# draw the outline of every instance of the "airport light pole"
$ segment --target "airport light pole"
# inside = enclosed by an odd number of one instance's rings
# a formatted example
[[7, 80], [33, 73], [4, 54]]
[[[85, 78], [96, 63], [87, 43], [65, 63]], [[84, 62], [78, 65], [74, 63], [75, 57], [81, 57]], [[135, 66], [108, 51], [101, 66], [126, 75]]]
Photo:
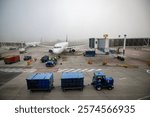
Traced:
[[124, 34], [124, 38], [123, 51], [123, 57], [125, 55], [125, 51], [126, 43], [126, 36], [128, 35]]

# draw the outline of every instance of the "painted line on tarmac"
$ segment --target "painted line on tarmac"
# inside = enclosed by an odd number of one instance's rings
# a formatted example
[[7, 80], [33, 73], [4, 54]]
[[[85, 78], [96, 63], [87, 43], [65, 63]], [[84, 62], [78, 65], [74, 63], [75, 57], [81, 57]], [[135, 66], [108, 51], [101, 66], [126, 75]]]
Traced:
[[77, 69], [72, 72], [82, 71], [81, 70], [81, 69]]
[[[37, 69], [33, 68], [32, 69], [22, 68], [3, 68], [5, 69], [0, 68], [0, 71], [5, 72], [27, 72], [31, 73], [37, 71]], [[91, 72], [96, 71], [100, 71], [103, 69], [60, 69], [57, 71], [55, 72]]]
[[17, 72], [17, 69], [13, 68], [14, 69], [9, 69], [9, 72]]
[[23, 70], [23, 68], [19, 68], [19, 70], [18, 68], [16, 72], [22, 72]]
[[68, 69], [61, 69], [57, 71], [60, 72], [65, 72], [66, 70], [70, 70]]
[[3, 68], [5, 69], [1, 69], [0, 71], [6, 72], [10, 72], [10, 69], [8, 68]]
[[150, 70], [146, 70], [148, 71], [146, 72], [150, 74]]
[[82, 72], [87, 71], [89, 69], [84, 69], [82, 70], [80, 71]]
[[6, 69], [0, 69], [0, 71], [5, 72], [9, 71]]
[[136, 100], [141, 100], [145, 99], [150, 98], [150, 95], [143, 97]]
[[91, 72], [96, 69], [91, 69], [89, 70], [87, 71], [89, 72]]
[[5, 72], [34, 72], [38, 69], [29, 69], [17, 68], [3, 68], [5, 69], [0, 69], [0, 71]]
[[28, 69], [24, 69], [23, 72], [29, 72], [29, 70]]
[[101, 71], [103, 69], [60, 69], [56, 72], [90, 72], [97, 71]]
[[133, 54], [131, 55], [138, 56], [139, 56], [139, 54]]
[[128, 78], [126, 78], [121, 78], [118, 80], [124, 80]]
[[76, 69], [70, 69], [65, 71], [66, 72], [70, 72]]
[[38, 70], [36, 69], [29, 69], [30, 71], [28, 72], [34, 72]]
[[98, 70], [94, 70], [97, 71], [101, 71], [103, 69], [96, 69]]

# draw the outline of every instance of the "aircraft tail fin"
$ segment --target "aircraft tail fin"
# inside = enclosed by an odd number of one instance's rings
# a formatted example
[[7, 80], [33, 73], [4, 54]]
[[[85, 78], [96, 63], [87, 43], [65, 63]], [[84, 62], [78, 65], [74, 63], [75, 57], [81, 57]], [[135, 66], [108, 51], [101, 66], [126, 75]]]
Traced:
[[66, 35], [66, 42], [68, 42], [68, 35]]

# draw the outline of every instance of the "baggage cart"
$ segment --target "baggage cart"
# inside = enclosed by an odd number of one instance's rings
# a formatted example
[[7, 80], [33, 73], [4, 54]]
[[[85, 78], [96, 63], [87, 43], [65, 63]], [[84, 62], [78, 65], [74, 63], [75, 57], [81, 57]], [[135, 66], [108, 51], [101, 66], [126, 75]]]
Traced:
[[63, 91], [67, 90], [68, 89], [78, 89], [83, 90], [84, 84], [84, 76], [82, 72], [64, 72], [62, 73], [61, 82], [61, 87]]
[[32, 91], [33, 90], [47, 90], [51, 91], [51, 90], [53, 87], [53, 81], [54, 83], [53, 78], [53, 73], [34, 73], [30, 75], [26, 80], [27, 84], [27, 88]]

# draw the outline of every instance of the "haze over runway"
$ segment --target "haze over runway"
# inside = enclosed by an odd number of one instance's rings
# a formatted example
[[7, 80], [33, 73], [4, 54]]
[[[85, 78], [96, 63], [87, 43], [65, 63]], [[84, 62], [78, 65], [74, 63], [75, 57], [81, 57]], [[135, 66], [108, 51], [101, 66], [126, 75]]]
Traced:
[[27, 41], [25, 42], [34, 41], [40, 41], [41, 39], [46, 40], [65, 40], [67, 34], [70, 40], [81, 40], [87, 39], [91, 37], [102, 37], [104, 33], [108, 33], [110, 37], [117, 37], [121, 34], [122, 38], [125, 33], [129, 38], [136, 37], [150, 37], [150, 1], [148, 0], [0, 0], [0, 41]]

